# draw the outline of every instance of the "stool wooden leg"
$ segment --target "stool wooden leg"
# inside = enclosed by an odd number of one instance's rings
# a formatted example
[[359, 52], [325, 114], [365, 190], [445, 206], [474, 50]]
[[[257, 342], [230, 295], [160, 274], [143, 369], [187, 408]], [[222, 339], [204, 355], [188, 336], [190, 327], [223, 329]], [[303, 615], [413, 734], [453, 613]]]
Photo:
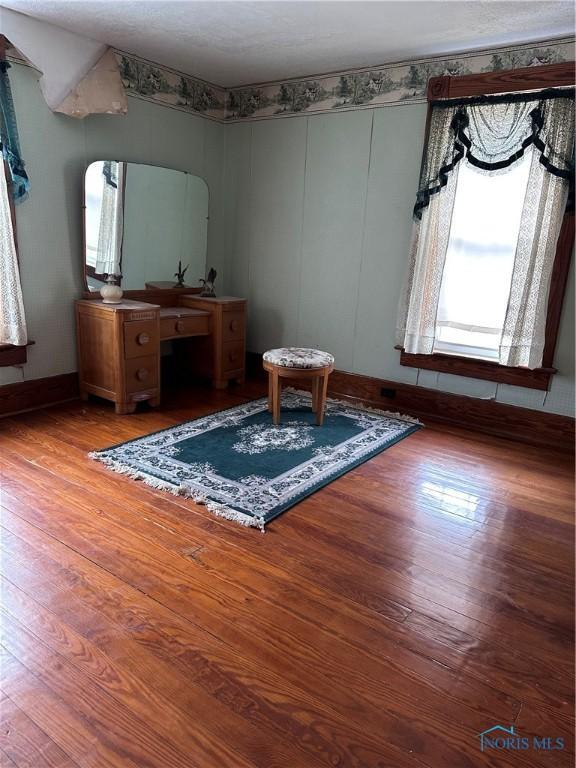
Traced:
[[319, 427], [323, 424], [325, 407], [327, 395], [327, 391], [329, 374], [325, 373], [322, 378], [322, 383], [317, 411], [316, 414], [316, 423]]
[[312, 411], [316, 414], [318, 411], [319, 400], [320, 390], [320, 377], [315, 377], [312, 381]]
[[270, 371], [268, 374], [268, 411], [273, 414], [273, 376]]
[[277, 426], [280, 422], [281, 400], [281, 381], [276, 370], [273, 375], [273, 423]]

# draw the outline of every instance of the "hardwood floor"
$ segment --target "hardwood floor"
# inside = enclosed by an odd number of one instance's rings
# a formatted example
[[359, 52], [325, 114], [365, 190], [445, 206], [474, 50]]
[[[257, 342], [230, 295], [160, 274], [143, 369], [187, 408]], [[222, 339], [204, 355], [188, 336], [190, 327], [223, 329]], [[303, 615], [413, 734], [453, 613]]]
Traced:
[[[86, 453], [259, 395], [260, 383], [250, 383], [231, 394], [202, 389], [174, 396], [159, 410], [116, 417], [109, 404], [76, 402], [0, 420], [0, 476], [3, 655], [0, 707], [0, 765], [12, 768], [265, 768], [373, 767], [572, 766], [574, 762], [573, 710], [574, 489], [572, 460], [559, 454], [461, 430], [429, 426], [336, 481], [273, 521], [264, 534], [215, 518], [204, 508], [128, 479], [87, 458]], [[514, 727], [519, 736], [564, 738], [565, 750], [480, 750], [479, 733], [497, 724]]]

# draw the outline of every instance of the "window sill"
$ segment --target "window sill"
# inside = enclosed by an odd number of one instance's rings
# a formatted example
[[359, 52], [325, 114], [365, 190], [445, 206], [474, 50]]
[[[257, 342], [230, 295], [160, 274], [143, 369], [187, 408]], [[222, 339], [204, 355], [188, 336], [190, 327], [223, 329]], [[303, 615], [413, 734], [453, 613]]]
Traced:
[[503, 366], [498, 363], [486, 360], [476, 359], [448, 354], [436, 353], [428, 355], [407, 353], [400, 347], [396, 347], [400, 352], [400, 364], [405, 366], [480, 379], [538, 390], [547, 391], [552, 377], [557, 370], [553, 368], [545, 368], [533, 369]]
[[0, 344], [0, 367], [5, 367], [25, 364], [27, 361], [27, 353], [28, 347], [36, 343], [30, 340], [25, 346], [16, 346], [8, 344]]

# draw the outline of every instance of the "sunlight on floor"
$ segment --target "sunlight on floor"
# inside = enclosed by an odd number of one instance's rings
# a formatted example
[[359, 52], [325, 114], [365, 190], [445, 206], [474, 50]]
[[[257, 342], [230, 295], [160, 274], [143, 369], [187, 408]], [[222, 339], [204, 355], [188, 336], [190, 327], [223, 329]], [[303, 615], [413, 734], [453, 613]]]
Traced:
[[428, 481], [421, 483], [421, 491], [423, 495], [433, 499], [438, 503], [440, 511], [450, 514], [476, 521], [478, 509], [481, 501], [479, 496], [462, 491], [452, 487]]

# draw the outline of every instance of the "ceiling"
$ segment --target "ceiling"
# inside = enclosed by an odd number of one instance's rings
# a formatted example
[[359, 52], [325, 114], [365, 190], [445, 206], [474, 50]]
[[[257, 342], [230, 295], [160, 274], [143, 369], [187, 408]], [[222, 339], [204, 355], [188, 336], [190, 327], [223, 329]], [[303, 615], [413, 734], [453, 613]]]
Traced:
[[227, 87], [378, 65], [390, 62], [540, 40], [574, 34], [574, 6], [571, 1], [475, 0], [428, 1], [408, 0], [338, 2], [222, 0], [198, 2], [194, 0], [0, 0], [1, 5], [129, 52]]

